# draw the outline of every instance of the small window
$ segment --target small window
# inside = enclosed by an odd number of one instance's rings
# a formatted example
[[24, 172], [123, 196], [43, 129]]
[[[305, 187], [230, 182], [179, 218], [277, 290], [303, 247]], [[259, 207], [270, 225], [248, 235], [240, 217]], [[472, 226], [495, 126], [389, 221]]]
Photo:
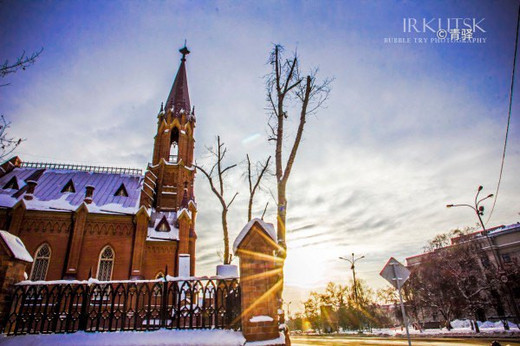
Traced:
[[74, 193], [76, 192], [73, 181], [72, 182], [72, 178], [63, 188], [61, 191], [63, 193], [67, 192], [68, 193]]
[[163, 217], [159, 223], [156, 228], [156, 231], [161, 232], [168, 232], [171, 230], [170, 225], [169, 225], [165, 216], [163, 216]]
[[18, 190], [19, 188], [19, 186], [16, 177], [12, 177], [9, 181], [3, 188], [4, 189], [14, 189]]
[[49, 265], [51, 256], [51, 250], [49, 244], [44, 244], [39, 247], [36, 253], [30, 277], [30, 280], [35, 281], [41, 281], [45, 280]]
[[128, 197], [128, 193], [124, 184], [123, 182], [115, 193], [114, 196]]

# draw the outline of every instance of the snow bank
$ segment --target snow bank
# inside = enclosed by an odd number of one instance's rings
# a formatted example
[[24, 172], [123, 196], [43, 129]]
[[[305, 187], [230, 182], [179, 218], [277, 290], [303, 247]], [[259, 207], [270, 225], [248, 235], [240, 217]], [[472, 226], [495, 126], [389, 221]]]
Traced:
[[[473, 330], [471, 328], [471, 324], [469, 320], [455, 320], [451, 322], [453, 329], [448, 331], [447, 328], [435, 329], [426, 329], [421, 332], [421, 331], [414, 328], [410, 328], [410, 334], [417, 335], [428, 335], [434, 336], [439, 335], [448, 336], [453, 335], [460, 336], [491, 335], [501, 334], [508, 335], [518, 335], [520, 331], [518, 326], [512, 322], [508, 322], [510, 329], [511, 330], [505, 331], [501, 321], [494, 322], [488, 321], [482, 322], [478, 322], [480, 329], [480, 333], [478, 334]], [[380, 329], [374, 328], [372, 333], [364, 332], [367, 334], [382, 336], [402, 336], [406, 335], [404, 328], [397, 327], [399, 328], [382, 328]]]
[[471, 324], [469, 320], [455, 320], [451, 322], [451, 324], [454, 329], [467, 328], [471, 328]]
[[[79, 346], [102, 345], [110, 346], [127, 345], [164, 345], [173, 346], [190, 345], [211, 346], [215, 345], [240, 346], [245, 344], [245, 339], [240, 331], [222, 330], [168, 330], [162, 329], [157, 331], [141, 332], [117, 332], [95, 333], [76, 332], [71, 334], [29, 335], [6, 337], [7, 336], [0, 337], [0, 344], [3, 346], [16, 346], [20, 345], [31, 346], [41, 346], [70, 345]], [[273, 345], [274, 343], [259, 344], [253, 343], [247, 343], [247, 345]]]

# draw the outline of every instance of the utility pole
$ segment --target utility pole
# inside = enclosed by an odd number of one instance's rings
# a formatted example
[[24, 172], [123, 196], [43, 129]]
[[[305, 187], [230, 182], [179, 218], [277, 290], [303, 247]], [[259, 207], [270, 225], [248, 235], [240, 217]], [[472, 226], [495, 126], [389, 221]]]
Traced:
[[357, 258], [355, 258], [355, 254], [353, 252], [351, 255], [351, 259], [344, 257], [339, 257], [339, 259], [345, 260], [351, 264], [351, 268], [353, 276], [354, 291], [354, 295], [356, 304], [359, 304], [358, 301], [357, 284], [355, 270], [355, 264], [357, 261], [362, 259], [366, 257], [364, 255]]

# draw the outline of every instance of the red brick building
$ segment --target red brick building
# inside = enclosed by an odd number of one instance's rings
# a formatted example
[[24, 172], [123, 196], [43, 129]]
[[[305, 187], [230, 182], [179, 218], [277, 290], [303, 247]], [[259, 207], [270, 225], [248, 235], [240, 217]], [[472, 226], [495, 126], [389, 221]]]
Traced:
[[15, 156], [0, 167], [0, 229], [6, 230], [22, 239], [34, 260], [29, 276], [30, 280], [86, 279], [90, 276], [103, 280], [135, 279], [140, 278], [151, 279], [164, 274], [167, 265], [169, 275], [186, 276], [195, 274], [195, 243], [197, 238], [195, 230], [196, 208], [193, 185], [195, 174], [193, 163], [195, 115], [190, 103], [185, 65], [188, 48], [180, 49], [182, 56], [181, 63], [165, 105], [160, 110], [152, 160], [143, 176], [139, 170], [87, 166], [35, 163], [25, 163]]

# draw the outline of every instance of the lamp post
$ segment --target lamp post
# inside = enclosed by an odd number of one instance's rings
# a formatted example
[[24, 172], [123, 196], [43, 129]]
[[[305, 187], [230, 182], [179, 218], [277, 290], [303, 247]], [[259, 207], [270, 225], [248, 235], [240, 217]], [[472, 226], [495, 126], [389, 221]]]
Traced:
[[351, 254], [351, 259], [344, 257], [339, 257], [339, 259], [345, 260], [351, 264], [351, 268], [353, 275], [354, 291], [354, 295], [356, 304], [358, 304], [357, 284], [356, 279], [355, 268], [355, 264], [357, 261], [362, 259], [366, 257], [364, 255], [356, 258], [354, 253]]
[[493, 194], [489, 194], [489, 195], [479, 200], [478, 197], [483, 188], [483, 186], [479, 186], [476, 193], [474, 202], [474, 206], [473, 206], [469, 204], [449, 204], [446, 206], [447, 208], [458, 207], [465, 206], [463, 207], [468, 207], [474, 210], [478, 218], [483, 230], [483, 235], [488, 235], [481, 217], [483, 215], [484, 211], [484, 207], [479, 205], [481, 202], [485, 200], [494, 196]]
[[[503, 266], [501, 259], [499, 255], [495, 246], [494, 241], [489, 235], [486, 229], [481, 217], [484, 212], [484, 206], [481, 206], [480, 203], [485, 200], [494, 196], [493, 194], [490, 194], [484, 198], [478, 199], [479, 195], [483, 188], [483, 186], [479, 186], [476, 193], [474, 201], [474, 205], [466, 204], [450, 204], [446, 205], [447, 208], [458, 207], [468, 207], [474, 210], [477, 216], [482, 228], [482, 233], [486, 238], [488, 242], [498, 267], [500, 273], [503, 277], [505, 272]], [[513, 293], [509, 286], [506, 286], [505, 290], [506, 290], [509, 296], [510, 303], [516, 316], [517, 321], [520, 313], [518, 306], [516, 306]], [[504, 324], [505, 329], [509, 329], [506, 321]]]

